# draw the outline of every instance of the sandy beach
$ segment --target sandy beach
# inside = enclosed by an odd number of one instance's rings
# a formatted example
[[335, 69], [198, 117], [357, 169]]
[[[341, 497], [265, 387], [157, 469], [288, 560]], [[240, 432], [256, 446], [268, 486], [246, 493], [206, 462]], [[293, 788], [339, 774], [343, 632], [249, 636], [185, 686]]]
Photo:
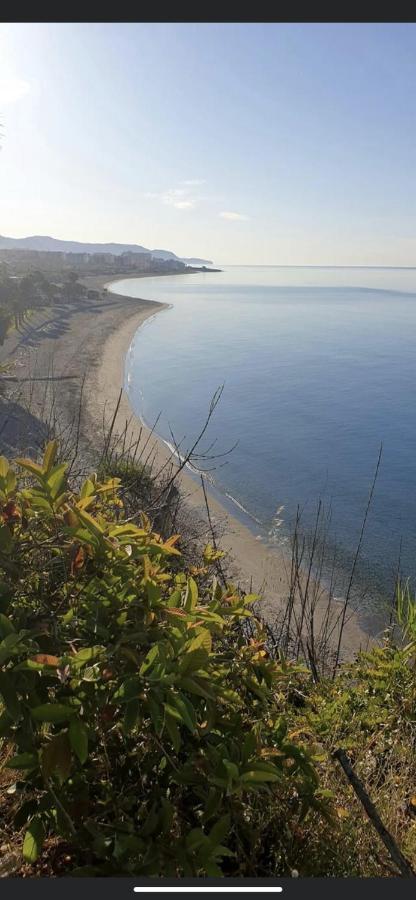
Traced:
[[[124, 383], [125, 358], [136, 331], [149, 317], [168, 309], [164, 304], [124, 297], [108, 292], [104, 299], [89, 301], [59, 311], [51, 310], [27, 326], [23, 333], [10, 335], [0, 352], [0, 362], [14, 360], [16, 422], [27, 416], [27, 379], [30, 378], [30, 416], [35, 420], [37, 416], [45, 418], [45, 408], [67, 422], [76, 420], [81, 384], [83, 397], [80, 433], [86, 445], [98, 445], [103, 436], [103, 418], [111, 419]], [[247, 591], [259, 592], [263, 598], [262, 609], [265, 618], [273, 621], [287, 599], [291, 560], [278, 548], [272, 550], [235, 517], [214, 496], [208, 495], [211, 518], [222, 535], [221, 546], [230, 557], [232, 579]], [[177, 461], [163, 441], [151, 434], [133, 414], [127, 395], [123, 392], [115, 424], [115, 431], [122, 431], [128, 421], [130, 436], [148, 442], [147, 452], [151, 451], [156, 470], [164, 465], [177, 466]], [[205, 503], [202, 486], [184, 469], [178, 476], [178, 483], [187, 507], [206, 520]], [[348, 612], [343, 641], [343, 655], [350, 656], [361, 647], [368, 646], [369, 637], [360, 624], [357, 616]], [[327, 608], [328, 598], [324, 591], [318, 602], [316, 620], [318, 629]], [[103, 288], [107, 279], [95, 276], [85, 280], [89, 287]], [[342, 606], [334, 601], [334, 616], [339, 616]], [[29, 428], [27, 420], [23, 428]]]
[[[277, 610], [283, 607], [287, 599], [291, 561], [287, 554], [278, 547], [271, 549], [237, 518], [231, 514], [217, 498], [212, 495], [208, 485], [210, 516], [221, 535], [221, 547], [227, 554], [233, 579], [245, 590], [259, 592], [263, 598], [262, 609], [264, 617], [274, 622]], [[86, 384], [86, 403], [88, 414], [98, 428], [97, 409], [94, 397], [101, 395], [105, 397], [110, 409], [114, 409], [124, 382], [125, 358], [136, 331], [148, 317], [167, 308], [164, 304], [160, 304], [158, 309], [142, 310], [127, 319], [103, 344], [101, 360], [89, 373]], [[129, 419], [132, 436], [143, 431], [159, 467], [177, 462], [166, 444], [134, 417], [127, 395], [123, 393], [118, 413], [119, 428]], [[196, 479], [185, 469], [178, 476], [178, 481], [187, 506], [197, 512], [202, 518], [206, 518], [205, 501], [202, 488]], [[370, 638], [360, 625], [356, 615], [348, 613], [343, 641], [344, 653], [349, 656], [360, 647], [366, 647]], [[326, 610], [328, 598], [324, 590], [317, 604], [316, 617], [318, 629]], [[340, 604], [335, 602], [335, 618], [340, 612]], [[108, 289], [112, 283], [106, 283]]]

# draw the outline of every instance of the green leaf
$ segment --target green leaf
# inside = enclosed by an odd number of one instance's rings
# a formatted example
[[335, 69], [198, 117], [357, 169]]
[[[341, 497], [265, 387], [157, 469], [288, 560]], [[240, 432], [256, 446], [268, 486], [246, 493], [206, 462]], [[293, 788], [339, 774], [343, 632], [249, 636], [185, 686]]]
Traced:
[[106, 649], [102, 646], [92, 646], [94, 647], [84, 648], [79, 651], [70, 659], [72, 666], [80, 667], [90, 662], [100, 656]]
[[167, 834], [171, 829], [173, 823], [174, 815], [174, 808], [171, 802], [165, 798], [162, 797], [161, 800], [162, 812], [161, 816], [162, 832], [163, 834]]
[[50, 473], [47, 479], [47, 484], [50, 491], [51, 496], [55, 499], [59, 494], [61, 490], [65, 487], [65, 474], [67, 467], [67, 463], [63, 463], [53, 469]]
[[2, 697], [8, 713], [14, 720], [18, 720], [22, 714], [21, 705], [12, 680], [9, 675], [3, 672], [0, 672], [0, 693]]
[[222, 761], [225, 768], [231, 780], [237, 780], [240, 774], [238, 766], [234, 763], [227, 759], [223, 759]]
[[151, 668], [154, 663], [159, 659], [160, 651], [159, 645], [155, 644], [150, 650], [147, 654], [145, 659], [142, 664], [139, 670], [139, 674], [142, 675]]
[[32, 863], [36, 861], [40, 854], [45, 837], [44, 827], [40, 818], [38, 817], [34, 817], [31, 822], [27, 831], [26, 832], [23, 845], [23, 857], [27, 862]]
[[9, 768], [14, 769], [31, 770], [37, 767], [39, 763], [38, 755], [33, 752], [26, 752], [17, 755], [12, 758], [6, 763], [6, 767]]
[[178, 608], [180, 607], [182, 595], [180, 590], [176, 588], [169, 597], [166, 606], [169, 608]]
[[257, 769], [255, 769], [244, 773], [240, 776], [240, 780], [245, 783], [255, 783], [276, 782], [280, 781], [281, 777], [277, 773], [277, 769], [275, 775], [270, 772], [264, 771]]
[[132, 834], [126, 834], [122, 832], [115, 835], [113, 855], [116, 860], [120, 859], [124, 856], [135, 856], [143, 850], [145, 846], [143, 840], [136, 835]]
[[104, 533], [104, 529], [97, 520], [84, 510], [77, 508], [77, 514], [88, 530], [98, 537], [101, 537]]
[[9, 585], [5, 582], [0, 581], [0, 610], [5, 614], [9, 607], [12, 599], [11, 592]]
[[153, 697], [149, 697], [148, 702], [149, 710], [152, 722], [154, 727], [157, 734], [161, 733], [163, 729], [164, 721], [163, 709], [159, 703]]
[[209, 658], [209, 654], [205, 648], [201, 647], [188, 652], [180, 659], [179, 670], [181, 674], [184, 674], [204, 668], [208, 662]]
[[39, 480], [43, 481], [43, 472], [42, 467], [28, 458], [17, 458], [15, 461], [19, 466], [27, 470], [32, 474], [36, 476]]
[[256, 735], [251, 731], [246, 735], [243, 746], [243, 759], [246, 764], [250, 758], [256, 751], [257, 743]]
[[[206, 699], [216, 700], [216, 694], [212, 690], [201, 683], [201, 681], [197, 681], [196, 679], [186, 676], [180, 678], [180, 686], [190, 693], [202, 697]], [[199, 650], [194, 652], [200, 652]]]
[[0, 643], [0, 665], [1, 665], [18, 652], [17, 647], [21, 642], [23, 638], [22, 634], [8, 634]]
[[193, 577], [189, 577], [187, 585], [186, 599], [184, 605], [185, 610], [192, 611], [196, 607], [198, 599], [198, 587]]
[[43, 510], [49, 513], [53, 513], [53, 508], [51, 504], [47, 498], [42, 496], [34, 496], [34, 494], [31, 498], [31, 505], [34, 509], [38, 509]]
[[4, 478], [7, 476], [9, 469], [9, 464], [7, 460], [4, 456], [0, 456], [0, 478]]
[[0, 551], [6, 554], [10, 554], [11, 550], [13, 546], [13, 538], [11, 532], [9, 528], [5, 523], [0, 526]]
[[224, 557], [225, 554], [224, 551], [215, 550], [211, 544], [208, 544], [204, 550], [203, 557], [205, 564], [209, 564], [219, 559]]
[[85, 499], [93, 495], [95, 490], [95, 486], [93, 482], [88, 478], [83, 484], [80, 493], [80, 498]]
[[253, 678], [246, 678], [245, 681], [246, 687], [257, 696], [258, 696], [260, 700], [265, 701], [267, 700], [267, 695], [266, 690], [262, 689], [257, 681]]
[[0, 716], [0, 738], [6, 736], [10, 734], [10, 729], [14, 721], [7, 711], [6, 709]]
[[156, 828], [158, 824], [159, 817], [155, 802], [154, 802], [148, 814], [145, 822], [141, 829], [141, 833], [144, 837], [148, 837], [154, 833]]
[[134, 699], [127, 702], [123, 719], [123, 730], [126, 734], [131, 732], [136, 725], [139, 717], [140, 707], [140, 702], [138, 699]]
[[254, 770], [262, 772], [270, 773], [276, 775], [280, 778], [280, 774], [275, 764], [273, 763], [262, 760], [256, 760], [251, 762], [243, 769], [243, 773], [248, 771], [252, 771]]
[[223, 873], [217, 864], [212, 860], [208, 860], [205, 864], [205, 871], [208, 877], [223, 877]]
[[31, 715], [36, 721], [40, 721], [52, 723], [58, 723], [67, 721], [76, 714], [76, 710], [72, 707], [57, 703], [48, 703], [37, 706], [31, 710]]
[[205, 649], [209, 654], [212, 649], [212, 638], [210, 632], [206, 629], [202, 629], [198, 635], [191, 641], [187, 648], [187, 654], [201, 648]]
[[199, 847], [206, 843], [206, 836], [201, 828], [193, 828], [189, 833], [186, 838], [186, 847], [190, 850], [195, 850]]
[[171, 741], [176, 753], [178, 753], [180, 749], [181, 743], [181, 738], [179, 729], [176, 723], [175, 719], [166, 708], [165, 725], [166, 729], [169, 735]]
[[129, 676], [120, 686], [113, 695], [112, 700], [121, 703], [128, 703], [133, 700], [137, 700], [143, 684], [142, 679], [138, 676]]
[[217, 811], [221, 803], [222, 799], [221, 793], [213, 787], [209, 787], [208, 798], [206, 799], [204, 811], [202, 818], [202, 822], [208, 821]]
[[2, 639], [11, 634], [15, 634], [15, 629], [11, 621], [2, 613], [0, 613], [0, 638]]
[[42, 772], [45, 779], [49, 778], [56, 775], [62, 784], [69, 776], [71, 769], [71, 750], [67, 732], [62, 732], [54, 737], [43, 749], [42, 754]]
[[84, 764], [88, 756], [88, 732], [86, 726], [79, 717], [73, 717], [69, 724], [69, 736], [70, 744], [81, 764]]
[[62, 622], [64, 625], [69, 624], [69, 622], [73, 619], [75, 612], [74, 608], [70, 608], [62, 617]]
[[[103, 493], [116, 492], [121, 483], [121, 478], [117, 477], [113, 477], [104, 483], [97, 486], [96, 489], [97, 493]], [[119, 526], [125, 531], [129, 530], [131, 534], [139, 534], [143, 535], [147, 533], [144, 529], [141, 529], [137, 526], [132, 523], [125, 526]]]
[[222, 843], [225, 837], [229, 834], [230, 830], [231, 817], [228, 813], [220, 819], [212, 828], [209, 834], [209, 840], [212, 846], [216, 846]]
[[44, 455], [43, 462], [43, 467], [46, 473], [49, 473], [53, 465], [56, 458], [58, 447], [58, 443], [57, 439], [52, 441], [48, 442]]
[[261, 600], [261, 598], [259, 594], [251, 593], [253, 594], [250, 594], [244, 595], [243, 600], [244, 605], [249, 605], [253, 604], [253, 603]]
[[13, 492], [16, 488], [17, 480], [15, 472], [10, 468], [6, 477], [6, 493], [9, 494]]
[[171, 704], [165, 704], [165, 709], [169, 714], [183, 723], [193, 735], [195, 733], [196, 725], [196, 721], [195, 712], [191, 703], [182, 696], [171, 694]]
[[28, 821], [34, 816], [37, 810], [37, 802], [33, 798], [22, 803], [16, 813], [13, 820], [14, 826], [19, 830], [24, 826], [26, 826]]

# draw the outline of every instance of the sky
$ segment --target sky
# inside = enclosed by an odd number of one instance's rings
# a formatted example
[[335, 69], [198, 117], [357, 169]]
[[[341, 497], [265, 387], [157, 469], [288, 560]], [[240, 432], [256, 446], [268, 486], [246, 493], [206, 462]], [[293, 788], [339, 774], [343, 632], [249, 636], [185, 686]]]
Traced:
[[211, 259], [217, 264], [312, 265], [416, 265], [416, 24], [293, 24], [5, 23], [0, 25], [0, 234], [15, 237], [41, 233], [68, 240], [125, 242]]

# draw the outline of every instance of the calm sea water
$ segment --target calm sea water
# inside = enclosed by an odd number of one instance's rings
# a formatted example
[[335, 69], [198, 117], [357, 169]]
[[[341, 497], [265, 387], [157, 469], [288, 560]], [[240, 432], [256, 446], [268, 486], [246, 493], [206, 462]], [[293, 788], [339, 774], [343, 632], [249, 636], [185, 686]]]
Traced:
[[203, 425], [213, 393], [223, 383], [225, 388], [202, 447], [216, 439], [214, 453], [224, 452], [237, 443], [231, 454], [216, 461], [212, 474], [219, 491], [232, 496], [250, 513], [253, 530], [272, 541], [286, 542], [299, 504], [305, 529], [312, 529], [319, 497], [331, 511], [331, 535], [342, 564], [348, 566], [355, 550], [381, 443], [382, 460], [367, 524], [359, 569], [360, 578], [372, 584], [369, 603], [389, 592], [396, 573], [400, 545], [402, 574], [416, 576], [416, 270], [347, 268], [226, 267], [223, 272], [121, 281], [112, 287], [119, 293], [167, 302], [172, 308], [147, 321], [136, 335], [126, 361], [126, 383], [133, 407], [149, 425], [160, 415], [156, 430], [166, 440], [171, 441], [171, 430], [183, 448], [189, 447]]

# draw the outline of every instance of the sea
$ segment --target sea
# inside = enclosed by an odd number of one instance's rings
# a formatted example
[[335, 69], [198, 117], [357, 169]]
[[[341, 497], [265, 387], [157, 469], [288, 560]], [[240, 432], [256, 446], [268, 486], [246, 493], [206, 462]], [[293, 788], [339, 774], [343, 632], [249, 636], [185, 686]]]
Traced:
[[224, 266], [221, 271], [123, 280], [110, 286], [115, 293], [167, 303], [169, 308], [147, 320], [134, 337], [126, 358], [125, 384], [133, 410], [169, 444], [186, 453], [204, 428], [214, 395], [222, 393], [193, 457], [194, 475], [203, 470], [208, 484], [223, 500], [224, 504], [272, 548], [291, 545], [296, 518], [307, 543], [315, 533], [318, 511], [320, 540], [328, 557], [343, 575], [340, 591], [345, 591], [354, 564], [354, 597], [364, 616], [381, 622], [392, 601], [397, 574], [413, 583], [416, 575], [416, 268]]

